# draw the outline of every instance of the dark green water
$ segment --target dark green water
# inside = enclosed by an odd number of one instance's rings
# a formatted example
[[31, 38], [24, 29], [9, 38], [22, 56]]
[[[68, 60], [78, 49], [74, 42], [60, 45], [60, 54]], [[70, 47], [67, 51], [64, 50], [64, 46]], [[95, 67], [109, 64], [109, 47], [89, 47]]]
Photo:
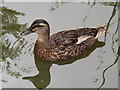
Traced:
[[[118, 60], [120, 55], [118, 45], [118, 30], [119, 25], [118, 10], [119, 5], [118, 2], [101, 2], [85, 3], [81, 2], [73, 3], [72, 2], [66, 3], [57, 2], [55, 3], [41, 2], [31, 3], [27, 2], [21, 3], [10, 2], [8, 3], [3, 3], [2, 12], [1, 11], [2, 21], [2, 33], [0, 36], [1, 52], [1, 58], [0, 56], [1, 63], [2, 83], [2, 87], [7, 88], [62, 88], [97, 88], [101, 87], [106, 88], [118, 88]], [[78, 28], [83, 27], [92, 27], [104, 25], [107, 25], [107, 29], [106, 33], [101, 36], [95, 43], [94, 45], [81, 55], [71, 59], [67, 61], [54, 62], [50, 62], [42, 61], [34, 56], [33, 51], [35, 41], [37, 38], [37, 34], [33, 34], [23, 37], [19, 34], [28, 28], [32, 22], [37, 18], [41, 18], [45, 19], [50, 23], [51, 29], [51, 34], [58, 32], [62, 30], [66, 30]]]

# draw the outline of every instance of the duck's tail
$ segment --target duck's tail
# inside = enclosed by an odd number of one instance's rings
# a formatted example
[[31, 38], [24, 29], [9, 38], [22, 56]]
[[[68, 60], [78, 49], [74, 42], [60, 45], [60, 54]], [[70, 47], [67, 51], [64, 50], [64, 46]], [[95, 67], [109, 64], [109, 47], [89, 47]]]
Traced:
[[98, 31], [96, 37], [94, 38], [97, 38], [102, 35], [102, 32], [103, 34], [106, 30], [106, 26], [107, 25], [98, 27]]

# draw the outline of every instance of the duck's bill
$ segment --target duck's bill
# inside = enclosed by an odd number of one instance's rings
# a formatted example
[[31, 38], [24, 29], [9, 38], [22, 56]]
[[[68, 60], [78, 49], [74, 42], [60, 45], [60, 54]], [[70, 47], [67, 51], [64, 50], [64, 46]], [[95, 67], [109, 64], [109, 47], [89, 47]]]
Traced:
[[29, 34], [33, 32], [31, 29], [29, 29], [27, 30], [22, 32], [21, 35], [24, 36]]

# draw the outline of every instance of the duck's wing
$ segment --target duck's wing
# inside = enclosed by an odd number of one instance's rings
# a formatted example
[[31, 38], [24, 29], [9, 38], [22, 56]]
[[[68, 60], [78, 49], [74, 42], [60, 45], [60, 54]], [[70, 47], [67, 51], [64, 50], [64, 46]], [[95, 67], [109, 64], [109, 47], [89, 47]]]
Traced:
[[52, 35], [51, 38], [51, 42], [52, 40], [55, 44], [54, 54], [57, 58], [58, 59], [60, 60], [69, 58], [77, 55], [82, 53], [83, 52], [97, 40], [95, 39], [99, 36], [98, 33], [100, 34], [104, 31], [101, 29], [104, 29], [104, 27], [100, 27], [98, 28], [84, 28], [73, 30], [66, 31], [62, 31]]
[[84, 41], [87, 40], [87, 39], [92, 37], [97, 38], [105, 31], [105, 26], [101, 26], [101, 27], [87, 28], [82, 28], [74, 30], [62, 31], [55, 34], [51, 35], [51, 37], [50, 37], [53, 42], [57, 45], [66, 44], [64, 43], [69, 44], [79, 44]]

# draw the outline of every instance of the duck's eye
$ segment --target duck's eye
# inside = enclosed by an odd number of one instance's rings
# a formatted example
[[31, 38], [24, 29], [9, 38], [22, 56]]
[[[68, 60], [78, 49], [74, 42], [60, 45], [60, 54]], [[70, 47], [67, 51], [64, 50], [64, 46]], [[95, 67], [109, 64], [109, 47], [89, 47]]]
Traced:
[[37, 27], [45, 27], [41, 25], [36, 25], [31, 28], [33, 29]]

